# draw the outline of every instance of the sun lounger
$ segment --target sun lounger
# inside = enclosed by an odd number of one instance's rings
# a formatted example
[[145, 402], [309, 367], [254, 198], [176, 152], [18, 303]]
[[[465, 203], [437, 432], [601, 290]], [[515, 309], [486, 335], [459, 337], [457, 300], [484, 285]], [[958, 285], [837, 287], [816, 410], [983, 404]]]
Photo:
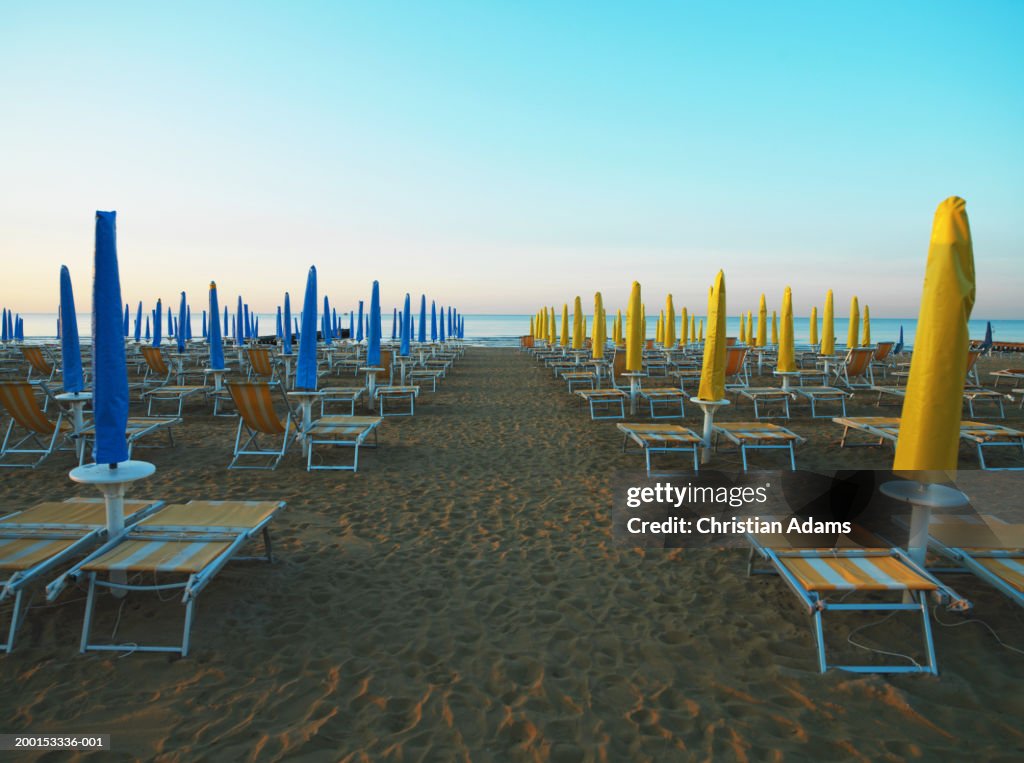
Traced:
[[[64, 502], [52, 502], [42, 503], [25, 510], [0, 517], [0, 577], [0, 602], [13, 596], [13, 607], [6, 642], [0, 645], [0, 651], [12, 651], [17, 630], [23, 619], [22, 605], [25, 591], [57, 567], [89, 550], [106, 537], [105, 512], [104, 504], [99, 499], [70, 499]], [[162, 502], [125, 500], [124, 505], [126, 523], [130, 525], [160, 506]]]
[[1024, 466], [1010, 466], [996, 467], [987, 465], [985, 458], [985, 449], [998, 448], [1010, 448], [1019, 449], [1024, 455], [1024, 431], [1022, 431], [1001, 425], [969, 421], [962, 421], [960, 427], [960, 437], [967, 442], [975, 445], [981, 468], [985, 470], [1002, 471], [1024, 471]]
[[744, 471], [748, 470], [747, 450], [788, 450], [792, 471], [796, 470], [794, 445], [805, 442], [804, 438], [785, 428], [774, 424], [750, 422], [723, 422], [712, 427], [716, 437], [716, 449], [719, 438], [723, 436], [738, 447], [741, 457]]
[[[833, 422], [844, 427], [844, 431], [840, 442], [840, 447], [880, 446], [888, 441], [895, 444], [898, 434], [900, 421], [899, 417], [835, 417]], [[861, 432], [877, 439], [877, 442], [867, 443], [848, 443], [848, 437], [851, 431]]]
[[694, 472], [699, 471], [698, 449], [702, 443], [702, 438], [691, 430], [681, 426], [672, 424], [618, 423], [617, 428], [624, 434], [623, 452], [631, 439], [644, 451], [647, 476], [673, 476], [680, 472], [652, 472], [651, 454], [662, 453], [688, 453], [692, 455]]
[[[415, 400], [420, 390], [419, 386], [405, 385], [385, 385], [376, 387], [373, 394], [379, 405], [379, 413], [380, 417], [391, 416], [413, 416], [415, 412]], [[386, 402], [408, 402], [408, 412], [386, 412]]]
[[994, 376], [996, 380], [993, 384], [994, 387], [998, 387], [1002, 379], [1010, 379], [1013, 384], [1021, 380], [1024, 380], [1024, 368], [1009, 368], [990, 372], [989, 375]]
[[[51, 599], [57, 595], [66, 579], [84, 579], [88, 581], [88, 591], [80, 647], [80, 651], [170, 652], [187, 656], [195, 603], [198, 596], [228, 562], [241, 560], [240, 552], [250, 540], [262, 536], [265, 552], [258, 558], [273, 561], [268, 525], [285, 503], [264, 501], [198, 501], [165, 506], [128, 528], [124, 534], [105, 543], [47, 588]], [[185, 621], [180, 645], [166, 645], [90, 643], [89, 638], [95, 611], [97, 587], [128, 591], [151, 591], [182, 590], [181, 600], [185, 607]], [[111, 581], [115, 573], [126, 573], [132, 578], [123, 583]]]
[[624, 419], [625, 415], [624, 404], [628, 396], [622, 390], [615, 388], [608, 389], [597, 389], [577, 390], [575, 394], [588, 404], [592, 420]]
[[365, 391], [365, 387], [325, 387], [320, 390], [323, 394], [320, 400], [320, 413], [321, 417], [325, 415], [325, 409], [328, 403], [337, 402], [346, 403], [350, 404], [350, 415], [355, 415], [355, 407]]
[[569, 393], [576, 392], [578, 387], [585, 387], [593, 390], [596, 386], [596, 374], [592, 371], [573, 371], [563, 371], [561, 374], [562, 379], [566, 381]]
[[[991, 390], [978, 387], [966, 387], [963, 392], [963, 398], [967, 405], [969, 415], [973, 417], [978, 415], [975, 408], [976, 403], [987, 403], [997, 407], [999, 414], [998, 418], [1005, 419], [1004, 399], [1011, 399], [1004, 393], [997, 390]], [[906, 394], [906, 387], [876, 386], [870, 390], [878, 393], [877, 405], [881, 405], [882, 397], [887, 396], [894, 397], [902, 400]]]
[[[800, 600], [813, 621], [820, 673], [826, 672], [830, 667], [858, 673], [905, 673], [922, 672], [938, 674], [928, 608], [929, 595], [952, 611], [968, 611], [971, 604], [914, 562], [899, 548], [861, 548], [850, 538], [840, 535], [832, 548], [793, 547], [794, 534], [747, 534], [752, 547], [748, 573], [778, 573]], [[925, 664], [900, 665], [884, 664], [872, 665], [828, 664], [824, 632], [824, 616], [830, 611], [885, 612], [916, 612], [921, 616], [926, 660]], [[760, 571], [753, 566], [756, 556], [768, 562], [773, 569]], [[881, 593], [900, 597], [901, 601], [885, 602], [876, 600]], [[861, 602], [849, 600], [856, 595], [869, 599]], [[904, 594], [911, 600], [903, 601]]]
[[[173, 426], [182, 423], [182, 419], [177, 417], [157, 416], [149, 416], [145, 417], [130, 417], [126, 424], [126, 434], [129, 458], [131, 457], [135, 444], [144, 438], [160, 431], [165, 431], [168, 437], [168, 447], [174, 447]], [[91, 452], [89, 442], [95, 437], [95, 424], [90, 424], [81, 430], [79, 436], [84, 439], [85, 443], [82, 448], [80, 462], [84, 462], [87, 454]]]
[[[640, 396], [648, 402], [651, 419], [684, 418], [684, 401], [688, 398], [681, 388], [675, 387], [659, 387], [657, 388], [645, 388], [640, 390]], [[667, 413], [657, 413], [658, 406], [669, 409]]]
[[[307, 470], [346, 470], [357, 471], [359, 450], [372, 432], [373, 444], [364, 447], [377, 447], [377, 429], [383, 419], [379, 417], [347, 416], [325, 416], [314, 421], [305, 433], [308, 447], [307, 452]], [[322, 463], [313, 466], [314, 451], [317, 445], [324, 445], [338, 447], [351, 447], [355, 451], [352, 465], [329, 465]]]
[[[232, 461], [227, 468], [275, 469], [286, 452], [295, 435], [291, 409], [286, 398], [281, 393], [287, 413], [283, 421], [274, 410], [272, 390], [280, 390], [280, 385], [270, 385], [265, 382], [230, 382], [227, 387], [239, 414], [239, 419]], [[260, 437], [269, 438], [281, 437], [280, 447], [262, 448]], [[269, 459], [269, 463], [255, 464], [248, 463], [243, 465], [238, 461], [256, 456], [262, 460]]]
[[[761, 420], [773, 418], [779, 418], [790, 419], [789, 401], [793, 397], [793, 393], [776, 387], [736, 387], [729, 390], [752, 401], [756, 420]], [[769, 405], [778, 403], [782, 404], [782, 416], [774, 416], [767, 414], [762, 415], [759, 404]]]
[[1006, 595], [1020, 606], [1024, 607], [1024, 524], [1010, 524], [982, 516], [980, 522], [970, 524], [946, 517], [933, 515], [929, 530], [929, 545], [934, 551], [957, 564], [961, 570], [972, 573]]
[[846, 415], [846, 400], [853, 394], [837, 387], [827, 386], [802, 386], [791, 389], [795, 394], [808, 400], [810, 404], [812, 418], [832, 418], [832, 413], [817, 414], [817, 404], [839, 402], [842, 417]]
[[178, 404], [174, 416], [181, 417], [185, 400], [194, 395], [206, 392], [206, 388], [201, 386], [175, 385], [168, 384], [144, 390], [142, 394], [143, 399], [147, 401], [147, 415], [153, 415], [153, 403], [158, 402], [169, 402]]
[[436, 392], [439, 380], [444, 377], [445, 371], [438, 368], [417, 368], [410, 371], [408, 375], [410, 383], [421, 387], [423, 382], [429, 382], [431, 392]]

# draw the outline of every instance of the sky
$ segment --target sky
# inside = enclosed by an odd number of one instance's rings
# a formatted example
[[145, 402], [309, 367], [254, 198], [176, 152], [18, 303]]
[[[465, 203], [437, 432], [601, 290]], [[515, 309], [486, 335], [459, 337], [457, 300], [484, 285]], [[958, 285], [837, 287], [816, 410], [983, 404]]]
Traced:
[[725, 270], [730, 313], [755, 308], [761, 292], [776, 306], [786, 285], [793, 286], [795, 314], [806, 315], [833, 288], [838, 311], [855, 293], [878, 317], [916, 316], [934, 210], [947, 195], [964, 196], [973, 232], [978, 283], [975, 317], [1023, 318], [1024, 270], [1024, 2], [553, 3], [549, 2], [27, 3], [0, 0], [0, 302], [22, 312], [56, 310], [60, 264], [69, 265], [83, 310], [90, 286], [94, 210], [116, 210], [123, 294], [127, 302], [174, 302], [182, 289], [200, 303], [212, 278], [230, 305], [238, 293], [261, 312], [302, 293], [308, 266], [317, 265], [321, 289], [340, 310], [366, 298], [378, 278], [385, 307], [421, 293], [469, 313], [527, 313], [601, 291], [610, 310], [625, 304], [632, 280], [641, 281], [646, 302], [659, 304], [670, 291], [677, 305], [701, 305], [717, 269]]

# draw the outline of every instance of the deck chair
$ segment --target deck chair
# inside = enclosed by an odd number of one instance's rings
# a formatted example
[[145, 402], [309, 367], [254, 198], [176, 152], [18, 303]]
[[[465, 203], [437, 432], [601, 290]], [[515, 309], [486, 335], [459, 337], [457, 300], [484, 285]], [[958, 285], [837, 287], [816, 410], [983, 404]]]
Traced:
[[[273, 561], [268, 525], [285, 504], [271, 501], [195, 501], [190, 503], [164, 506], [128, 528], [124, 534], [103, 544], [47, 588], [49, 598], [56, 598], [67, 579], [88, 580], [88, 591], [79, 651], [169, 652], [187, 656], [196, 598], [228, 562], [255, 559]], [[89, 637], [95, 612], [97, 587], [128, 591], [161, 591], [179, 589], [186, 609], [181, 644], [169, 645], [91, 643]], [[259, 556], [240, 557], [240, 552], [248, 542], [262, 536], [264, 552]], [[114, 573], [126, 573], [132, 577], [126, 582], [113, 582]]]
[[[749, 375], [746, 361], [749, 348], [746, 346], [727, 346], [726, 351], [725, 378], [727, 388], [736, 388], [749, 386]], [[732, 384], [729, 383], [730, 378], [734, 380]]]
[[[272, 390], [280, 390], [279, 385], [271, 385], [266, 382], [230, 382], [226, 385], [239, 414], [239, 418], [232, 460], [227, 468], [275, 469], [285, 454], [295, 435], [292, 412], [287, 400], [282, 394], [287, 413], [283, 422], [274, 409]], [[261, 448], [260, 437], [269, 438], [281, 437], [280, 447]], [[241, 464], [239, 460], [257, 457], [262, 460], [270, 459], [268, 464]]]
[[207, 388], [200, 386], [167, 384], [142, 391], [142, 398], [147, 401], [147, 416], [155, 415], [153, 411], [154, 403], [169, 403], [178, 405], [173, 416], [182, 417], [184, 402], [191, 396], [207, 392]]
[[[625, 350], [617, 350], [613, 358], [611, 373], [611, 385], [619, 390], [630, 391], [630, 378], [622, 376], [626, 373], [626, 354]], [[647, 376], [642, 372], [634, 372], [642, 376]]]
[[[377, 430], [383, 419], [379, 417], [349, 416], [326, 416], [313, 421], [310, 427], [305, 433], [307, 448], [307, 470], [345, 470], [358, 471], [359, 447], [363, 446], [369, 436], [373, 433], [373, 444], [364, 447], [377, 448]], [[341, 465], [313, 464], [314, 452], [318, 444], [336, 447], [351, 447], [354, 452], [352, 465]]]
[[644, 452], [647, 476], [677, 476], [681, 472], [652, 472], [652, 454], [663, 453], [692, 454], [694, 472], [699, 471], [699, 458], [698, 449], [702, 446], [703, 439], [691, 430], [681, 426], [672, 424], [618, 423], [616, 428], [624, 434], [622, 449], [625, 453], [628, 442], [633, 441]]
[[[168, 445], [163, 447], [174, 447], [173, 426], [182, 423], [182, 419], [178, 417], [162, 416], [147, 416], [145, 417], [128, 417], [126, 424], [126, 435], [129, 459], [137, 442], [151, 435], [164, 430], [168, 437]], [[85, 444], [81, 450], [80, 463], [84, 463], [86, 454], [92, 452], [89, 443], [95, 436], [95, 424], [90, 424], [82, 429], [79, 436], [85, 439]], [[160, 447], [162, 446], [146, 446], [150, 447]]]
[[[0, 450], [0, 467], [13, 467], [34, 468], [41, 464], [57, 449], [62, 437], [70, 435], [71, 427], [64, 419], [64, 412], [60, 411], [55, 422], [49, 420], [42, 410], [36, 397], [31, 383], [25, 382], [0, 382], [0, 402], [10, 418]], [[27, 455], [35, 459], [31, 461], [20, 460]]]
[[[929, 596], [956, 613], [969, 611], [972, 605], [897, 548], [863, 547], [850, 538], [841, 535], [831, 548], [795, 547], [792, 542], [801, 536], [786, 534], [746, 534], [751, 546], [748, 574], [778, 574], [801, 601], [808, 614], [812, 617], [820, 672], [825, 673], [830, 667], [857, 673], [938, 673], [929, 615]], [[830, 611], [883, 612], [917, 612], [921, 618], [924, 641], [925, 664], [902, 665], [884, 664], [832, 664], [828, 662], [824, 632], [824, 617]], [[880, 594], [899, 595], [900, 601], [876, 601]], [[770, 563], [771, 569], [758, 569], [753, 562], [758, 558]], [[869, 600], [860, 602], [849, 599], [856, 595]], [[901, 601], [905, 593], [910, 601]]]
[[796, 470], [794, 445], [806, 442], [804, 438], [785, 428], [774, 424], [751, 422], [724, 422], [713, 426], [716, 450], [719, 439], [723, 436], [738, 447], [742, 461], [743, 470], [747, 472], [748, 466], [747, 452], [751, 450], [783, 450], [788, 451], [792, 471]]
[[[969, 386], [977, 387], [981, 386], [976, 367], [977, 361], [981, 355], [981, 351], [977, 349], [969, 349], [967, 355], [965, 369], [966, 379], [965, 383]], [[900, 365], [904, 370], [898, 371], [893, 374], [895, 378], [903, 380], [904, 385], [909, 378], [910, 374], [910, 363]]]
[[871, 361], [871, 365], [872, 369], [881, 369], [883, 378], [889, 366], [889, 360], [896, 342], [878, 342], [875, 346]]
[[841, 383], [848, 389], [860, 389], [874, 387], [874, 382], [871, 362], [874, 356], [874, 350], [869, 347], [848, 348], [844, 361], [837, 370], [836, 382]]
[[154, 386], [162, 386], [171, 384], [173, 371], [167, 364], [160, 347], [140, 346], [139, 350], [145, 364], [146, 368], [142, 383], [144, 389]]
[[625, 392], [616, 388], [608, 389], [594, 389], [578, 390], [574, 393], [589, 405], [591, 420], [624, 419], [625, 415], [624, 403], [628, 396]]
[[[106, 537], [105, 510], [102, 500], [98, 499], [72, 499], [62, 502], [48, 502], [0, 517], [0, 577], [0, 602], [13, 596], [13, 606], [6, 641], [0, 645], [0, 652], [13, 650], [16, 633], [28, 609], [22, 610], [25, 594], [28, 589], [57, 567], [89, 550]], [[161, 506], [162, 502], [125, 500], [124, 505], [126, 524], [130, 525]]]
[[929, 530], [929, 547], [945, 558], [959, 565], [953, 571], [969, 572], [993, 586], [1020, 606], [1024, 607], [1024, 524], [1011, 524], [983, 515], [981, 523], [969, 524], [941, 515], [933, 515]]
[[272, 382], [276, 380], [276, 368], [271, 358], [269, 349], [262, 347], [252, 347], [247, 350], [247, 354], [249, 365], [247, 378], [252, 380], [255, 376], [260, 380], [264, 380]]
[[38, 375], [38, 379], [48, 381], [52, 380], [56, 373], [57, 368], [55, 363], [51, 363], [45, 356], [41, 347], [37, 346], [23, 346], [20, 348], [24, 359], [30, 364], [26, 381], [32, 381], [32, 375], [34, 370]]

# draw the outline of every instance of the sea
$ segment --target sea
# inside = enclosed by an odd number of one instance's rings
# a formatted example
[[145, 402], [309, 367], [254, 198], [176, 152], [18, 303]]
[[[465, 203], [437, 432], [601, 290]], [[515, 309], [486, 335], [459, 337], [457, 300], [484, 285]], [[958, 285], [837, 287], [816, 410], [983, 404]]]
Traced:
[[[503, 347], [518, 346], [518, 337], [529, 333], [531, 315], [465, 314], [465, 342], [472, 345]], [[886, 318], [871, 316], [871, 341], [897, 341], [902, 328], [905, 344], [909, 349], [913, 346], [917, 322], [915, 318]], [[43, 341], [56, 339], [57, 315], [53, 313], [29, 313], [23, 315], [26, 341]], [[1024, 342], [1024, 320], [992, 319], [993, 339], [997, 342]], [[795, 317], [794, 322], [794, 340], [797, 345], [809, 343], [809, 317]], [[271, 335], [276, 332], [276, 313], [262, 313], [258, 315], [260, 334]], [[984, 338], [988, 319], [980, 317], [969, 322], [970, 338], [980, 340]], [[81, 312], [78, 316], [79, 333], [84, 341], [88, 341], [91, 333], [91, 314]], [[834, 325], [837, 343], [844, 345], [848, 329], [847, 318], [836, 318]], [[727, 319], [726, 332], [728, 336], [738, 336], [740, 321], [738, 316]], [[192, 315], [192, 332], [194, 337], [202, 337], [202, 316]], [[647, 316], [647, 338], [655, 337], [657, 316]], [[391, 316], [385, 316], [383, 329], [384, 339], [391, 338]], [[612, 334], [612, 316], [608, 318], [608, 336]], [[592, 327], [592, 316], [587, 315], [588, 335]], [[134, 313], [131, 320], [134, 333]], [[698, 323], [703, 316], [696, 316]]]

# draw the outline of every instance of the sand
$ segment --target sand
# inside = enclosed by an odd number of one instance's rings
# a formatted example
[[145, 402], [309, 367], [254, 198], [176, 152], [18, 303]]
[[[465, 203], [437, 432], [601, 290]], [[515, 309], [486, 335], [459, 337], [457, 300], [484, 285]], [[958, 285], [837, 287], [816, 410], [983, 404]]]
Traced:
[[[980, 624], [934, 628], [941, 676], [819, 675], [809, 618], [777, 577], [746, 578], [744, 552], [684, 549], [639, 551], [615, 547], [610, 528], [613, 475], [640, 467], [640, 456], [622, 453], [613, 422], [592, 422], [557, 382], [532, 359], [513, 350], [471, 348], [438, 392], [424, 395], [413, 419], [386, 419], [379, 450], [364, 453], [359, 473], [307, 472], [296, 448], [275, 472], [227, 471], [234, 421], [211, 418], [202, 404], [190, 405], [175, 449], [139, 451], [158, 471], [130, 495], [168, 500], [238, 498], [287, 500], [288, 506], [273, 527], [278, 563], [230, 565], [199, 598], [191, 654], [183, 659], [161, 655], [79, 655], [77, 647], [83, 608], [82, 593], [71, 589], [51, 608], [32, 608], [14, 653], [0, 658], [0, 712], [4, 732], [111, 734], [114, 760], [505, 761], [950, 759], [1021, 760], [1024, 748], [1024, 657], [1002, 648]], [[72, 460], [64, 453], [33, 473], [0, 473], [0, 507], [11, 510], [84, 493], [65, 477]], [[802, 467], [884, 468], [892, 455], [873, 449], [838, 450], [839, 427], [800, 417], [791, 426], [810, 440], [798, 453]], [[126, 640], [179, 636], [183, 612], [178, 602], [134, 593], [124, 608], [117, 636]], [[1008, 642], [1024, 647], [1024, 612], [978, 581], [957, 577], [956, 588], [975, 602], [976, 614]], [[894, 621], [859, 635], [868, 642], [917, 648], [915, 622]], [[111, 633], [119, 603], [107, 595], [99, 603], [95, 634]], [[850, 621], [839, 616], [833, 645], [842, 653]], [[850, 415], [877, 413], [867, 400], [855, 400]], [[697, 412], [688, 410], [687, 425], [698, 427]], [[727, 413], [749, 419], [749, 407]], [[1010, 422], [1024, 423], [1016, 406]], [[942, 622], [959, 621], [940, 609]], [[64, 752], [45, 759], [77, 758]]]

